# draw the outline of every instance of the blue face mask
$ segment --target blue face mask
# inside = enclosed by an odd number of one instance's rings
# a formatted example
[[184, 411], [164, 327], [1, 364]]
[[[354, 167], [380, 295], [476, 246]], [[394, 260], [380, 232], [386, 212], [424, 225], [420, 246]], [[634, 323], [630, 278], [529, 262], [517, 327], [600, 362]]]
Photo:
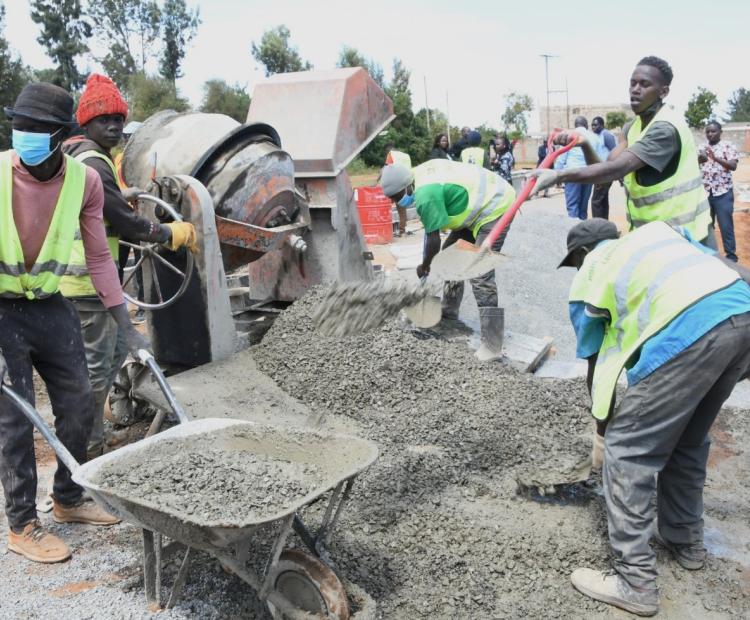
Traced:
[[398, 207], [408, 207], [414, 203], [414, 199], [413, 195], [407, 194], [406, 193], [403, 197], [397, 204]]
[[28, 132], [12, 129], [12, 146], [24, 164], [31, 166], [37, 166], [49, 158], [52, 154], [60, 146], [60, 142], [52, 149], [53, 138], [63, 130], [61, 129], [52, 134], [48, 133], [42, 133]]

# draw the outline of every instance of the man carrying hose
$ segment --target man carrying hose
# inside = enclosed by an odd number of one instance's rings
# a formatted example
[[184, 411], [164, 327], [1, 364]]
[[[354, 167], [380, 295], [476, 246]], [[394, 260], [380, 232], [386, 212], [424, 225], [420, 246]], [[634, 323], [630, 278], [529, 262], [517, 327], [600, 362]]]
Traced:
[[[23, 88], [12, 109], [4, 110], [12, 120], [12, 149], [0, 155], [0, 375], [7, 373], [13, 388], [27, 401], [34, 403], [33, 369], [37, 370], [49, 392], [57, 436], [79, 463], [85, 460], [86, 442], [91, 430], [93, 405], [77, 311], [58, 291], [59, 281], [68, 266], [78, 228], [85, 258], [97, 294], [122, 331], [130, 352], [149, 347], [148, 342], [130, 323], [117, 274], [107, 243], [102, 219], [103, 191], [98, 173], [62, 153], [61, 146], [73, 123], [73, 99], [65, 90], [48, 83], [32, 83]], [[0, 476], [5, 496], [5, 512], [9, 524], [8, 549], [36, 562], [60, 562], [70, 557], [71, 551], [60, 539], [44, 530], [36, 515], [37, 476], [32, 425], [5, 395], [0, 395]], [[119, 521], [83, 497], [83, 489], [72, 480], [71, 473], [59, 460], [53, 487], [53, 517], [56, 522], [110, 525]]]
[[[115, 84], [107, 77], [93, 73], [88, 79], [77, 108], [76, 117], [85, 134], [66, 141], [62, 151], [96, 171], [101, 180], [104, 190], [103, 214], [111, 258], [118, 264], [120, 236], [129, 240], [163, 243], [173, 250], [195, 244], [195, 231], [192, 224], [184, 222], [165, 224], [156, 223], [138, 215], [128, 204], [118, 184], [118, 176], [110, 150], [120, 143], [128, 107]], [[119, 327], [98, 297], [87, 266], [80, 231], [76, 231], [76, 238], [64, 277], [60, 280], [60, 292], [73, 302], [80, 318], [90, 382], [94, 397], [94, 421], [87, 447], [87, 459], [102, 455], [104, 444], [103, 416], [106, 399], [113, 382], [128, 352], [122, 334], [118, 337]], [[143, 190], [132, 188], [128, 190], [129, 196], [135, 196]]]
[[[571, 575], [573, 586], [587, 596], [647, 617], [658, 611], [656, 556], [649, 542], [658, 515], [657, 543], [667, 548], [682, 567], [694, 571], [704, 566], [706, 551], [703, 545], [703, 494], [710, 443], [708, 433], [721, 408], [737, 383], [750, 373], [750, 273], [693, 240], [687, 231], [659, 222], [648, 223], [620, 239], [615, 224], [596, 217], [573, 227], [567, 237], [568, 254], [559, 266], [573, 266], [579, 270], [572, 283], [569, 298], [571, 320], [577, 335], [577, 355], [589, 361], [588, 382], [592, 398], [592, 412], [598, 425], [593, 460], [603, 464], [603, 483], [614, 564], [613, 573], [578, 567]], [[629, 383], [621, 401], [615, 405], [615, 387], [623, 370]]]
[[[419, 278], [429, 275], [431, 262], [441, 249], [440, 229], [451, 230], [442, 247], [444, 250], [461, 239], [479, 246], [489, 234], [497, 220], [505, 213], [515, 199], [515, 192], [510, 184], [493, 172], [475, 165], [445, 160], [430, 160], [410, 170], [400, 165], [385, 166], [380, 175], [383, 193], [396, 203], [411, 194], [425, 231], [425, 248], [422, 264], [416, 268]], [[498, 307], [498, 297], [494, 271], [491, 271], [470, 281], [479, 310], [482, 342], [485, 349], [478, 354], [482, 357], [492, 349], [499, 354], [504, 328], [504, 310]], [[457, 319], [464, 289], [464, 282], [445, 282], [442, 304], [444, 318]], [[508, 229], [492, 244], [492, 251], [500, 252]]]
[[[632, 230], [656, 220], [685, 228], [693, 238], [713, 248], [717, 248], [711, 225], [710, 207], [702, 183], [697, 151], [692, 134], [682, 115], [664, 105], [664, 98], [668, 95], [673, 74], [669, 65], [660, 58], [649, 56], [639, 61], [630, 78], [630, 103], [636, 119], [624, 127], [620, 143], [605, 162], [595, 163], [599, 160], [592, 145], [586, 140], [581, 143], [588, 166], [574, 169], [556, 170], [536, 170], [532, 173], [538, 177], [535, 194], [559, 183], [605, 184], [624, 177], [624, 185], [627, 196], [627, 215]], [[555, 143], [567, 144], [572, 134], [563, 132], [557, 135]]]

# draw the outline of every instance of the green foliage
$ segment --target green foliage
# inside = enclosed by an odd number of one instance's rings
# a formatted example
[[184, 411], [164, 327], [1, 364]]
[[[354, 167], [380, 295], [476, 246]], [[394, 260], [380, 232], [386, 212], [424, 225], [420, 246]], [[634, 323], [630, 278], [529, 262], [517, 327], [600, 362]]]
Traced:
[[241, 123], [245, 123], [250, 103], [250, 97], [244, 88], [238, 85], [231, 86], [222, 80], [215, 79], [205, 82], [203, 101], [201, 107], [201, 112], [226, 114]]
[[625, 112], [617, 111], [612, 112], [607, 112], [605, 120], [605, 127], [608, 129], [615, 129], [623, 127], [628, 120], [628, 117]]
[[92, 36], [92, 28], [85, 19], [80, 0], [31, 0], [31, 19], [42, 28], [36, 41], [46, 48], [47, 54], [57, 65], [53, 82], [69, 91], [77, 90], [84, 84], [85, 76], [78, 71], [75, 59], [88, 51], [87, 39]]
[[126, 89], [130, 76], [138, 71], [145, 71], [146, 62], [153, 53], [159, 39], [161, 24], [161, 11], [155, 0], [97, 0], [89, 3], [88, 13], [91, 19], [94, 36], [108, 48], [106, 55], [99, 59], [105, 72], [122, 90]]
[[728, 103], [729, 115], [726, 119], [727, 122], [750, 122], [750, 90], [740, 87], [729, 96]]
[[713, 108], [719, 102], [715, 94], [703, 87], [699, 87], [690, 100], [684, 115], [688, 125], [692, 128], [703, 128], [708, 120], [713, 119]]
[[290, 31], [284, 24], [264, 32], [259, 45], [252, 41], [251, 49], [253, 57], [264, 66], [266, 76], [283, 73], [309, 70], [314, 67], [307, 61], [303, 61], [297, 49], [291, 46], [289, 42], [290, 36]]
[[140, 72], [131, 76], [128, 86], [128, 91], [130, 95], [129, 105], [130, 109], [129, 120], [142, 121], [158, 111], [170, 109], [180, 112], [188, 110], [189, 105], [187, 100], [179, 96], [172, 82], [162, 77], [150, 76]]
[[[5, 6], [0, 3], [0, 107], [12, 107], [18, 95], [31, 76], [20, 58], [12, 56], [7, 41], [4, 36], [5, 24]], [[0, 117], [0, 150], [8, 150], [11, 145], [11, 123], [3, 113]]]
[[200, 23], [199, 8], [188, 9], [185, 0], [165, 0], [162, 11], [161, 23], [162, 27], [162, 36], [164, 44], [160, 60], [160, 74], [166, 79], [174, 83], [177, 78], [182, 77], [180, 68], [190, 42], [195, 36]]
[[384, 72], [382, 66], [373, 60], [365, 58], [357, 49], [345, 45], [341, 51], [337, 63], [337, 67], [343, 68], [348, 67], [361, 67], [367, 70], [372, 78], [381, 88], [385, 88]]
[[533, 101], [530, 95], [517, 92], [511, 92], [505, 96], [506, 106], [501, 118], [508, 136], [512, 139], [522, 139], [526, 134], [528, 130], [528, 123], [526, 114], [534, 109]]

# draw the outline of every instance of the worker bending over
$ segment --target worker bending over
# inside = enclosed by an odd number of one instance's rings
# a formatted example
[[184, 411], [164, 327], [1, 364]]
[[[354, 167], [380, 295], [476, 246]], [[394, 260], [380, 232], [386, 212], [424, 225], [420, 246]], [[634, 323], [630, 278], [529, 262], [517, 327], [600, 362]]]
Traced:
[[[131, 326], [116, 270], [109, 251], [102, 222], [103, 190], [98, 173], [62, 153], [61, 146], [72, 125], [73, 99], [65, 90], [48, 83], [31, 83], [21, 91], [12, 109], [4, 109], [12, 121], [12, 150], [0, 153], [0, 322], [0, 381], [6, 372], [14, 389], [29, 402], [34, 403], [32, 369], [36, 369], [48, 389], [57, 436], [78, 462], [86, 460], [86, 442], [92, 428], [93, 405], [78, 317], [75, 307], [58, 292], [59, 281], [71, 258], [77, 229], [95, 291], [117, 323], [131, 352], [148, 347], [148, 341]], [[37, 477], [32, 425], [5, 395], [0, 395], [0, 476], [5, 496], [5, 512], [9, 524], [8, 549], [37, 562], [58, 562], [70, 557], [70, 549], [58, 538], [41, 527], [36, 510]], [[83, 489], [72, 480], [71, 473], [59, 460], [53, 486], [53, 517], [56, 522], [110, 525], [119, 521], [83, 497]]]
[[[603, 482], [610, 542], [614, 553], [614, 573], [578, 568], [571, 577], [574, 586], [585, 595], [640, 615], [653, 616], [658, 610], [656, 556], [649, 543], [658, 516], [657, 542], [666, 547], [681, 566], [692, 571], [704, 567], [706, 551], [703, 545], [703, 493], [710, 442], [708, 433], [722, 406], [737, 383], [750, 373], [750, 272], [716, 256], [715, 252], [692, 240], [688, 232], [660, 222], [648, 223], [619, 239], [614, 223], [597, 218], [575, 225], [568, 234], [568, 255], [560, 265], [579, 268], [569, 292], [570, 314], [577, 336], [577, 356], [588, 359], [592, 412], [598, 423], [593, 460], [603, 464]], [[629, 384], [620, 403], [615, 403], [615, 386], [624, 370]]]
[[[128, 107], [116, 86], [108, 77], [93, 73], [88, 80], [78, 105], [76, 116], [84, 135], [72, 138], [63, 145], [63, 152], [95, 170], [101, 180], [104, 190], [103, 214], [111, 260], [119, 265], [119, 239], [123, 237], [134, 242], [143, 241], [163, 243], [173, 250], [186, 245], [193, 246], [195, 242], [195, 231], [192, 224], [181, 222], [166, 224], [157, 223], [140, 216], [131, 208], [120, 190], [117, 173], [110, 150], [120, 143]], [[92, 431], [88, 441], [87, 454], [88, 459], [102, 455], [104, 444], [103, 417], [106, 397], [128, 352], [122, 335], [118, 338], [118, 326], [98, 297], [86, 263], [80, 231], [76, 231], [76, 238], [64, 277], [60, 280], [60, 291], [73, 302], [80, 318], [90, 382], [94, 397], [94, 417]], [[127, 191], [133, 196], [142, 192], [137, 187]]]
[[[387, 152], [385, 163], [387, 165], [397, 164], [406, 168], [411, 169], [412, 166], [410, 154], [396, 150], [393, 144], [389, 143], [386, 148]], [[410, 203], [400, 204], [396, 205], [398, 217], [398, 230], [396, 236], [401, 237], [407, 234], [406, 225], [407, 227], [407, 208]]]
[[[489, 234], [497, 220], [503, 215], [515, 199], [515, 192], [511, 185], [493, 172], [472, 164], [442, 160], [430, 160], [410, 170], [398, 165], [386, 166], [381, 173], [382, 191], [394, 202], [398, 203], [406, 197], [412, 198], [425, 229], [425, 246], [422, 264], [417, 267], [417, 274], [421, 278], [429, 274], [431, 262], [441, 249], [440, 229], [451, 230], [442, 247], [444, 249], [462, 239], [479, 246]], [[494, 348], [499, 349], [504, 327], [504, 313], [502, 308], [498, 309], [498, 296], [494, 270], [470, 281], [479, 311], [483, 345], [489, 343], [491, 331], [496, 337]], [[464, 282], [445, 282], [442, 303], [444, 318], [457, 319], [464, 290]], [[507, 229], [493, 244], [491, 249], [499, 253], [507, 234]]]
[[[538, 193], [556, 184], [567, 183], [602, 184], [623, 178], [627, 197], [627, 215], [632, 230], [653, 221], [662, 221], [672, 226], [681, 226], [689, 232], [692, 238], [716, 249], [716, 244], [711, 225], [710, 207], [702, 183], [697, 151], [692, 134], [682, 115], [664, 104], [673, 76], [671, 67], [661, 58], [650, 56], [639, 61], [632, 74], [629, 87], [631, 108], [636, 115], [635, 120], [624, 126], [619, 143], [606, 162], [599, 162], [593, 146], [587, 139], [581, 143], [588, 166], [579, 168], [560, 170], [536, 170], [531, 173], [539, 178], [533, 192]], [[573, 134], [563, 132], [554, 139], [557, 144], [566, 144]]]

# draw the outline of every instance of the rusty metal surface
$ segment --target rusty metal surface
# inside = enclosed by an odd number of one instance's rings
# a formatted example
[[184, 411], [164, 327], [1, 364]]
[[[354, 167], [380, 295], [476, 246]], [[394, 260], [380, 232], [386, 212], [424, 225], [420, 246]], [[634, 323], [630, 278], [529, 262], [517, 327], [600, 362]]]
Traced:
[[335, 176], [394, 118], [392, 102], [362, 67], [322, 71], [311, 71], [273, 75], [255, 86], [247, 119], [247, 123], [269, 123], [278, 131], [285, 149], [294, 158], [296, 177]]

